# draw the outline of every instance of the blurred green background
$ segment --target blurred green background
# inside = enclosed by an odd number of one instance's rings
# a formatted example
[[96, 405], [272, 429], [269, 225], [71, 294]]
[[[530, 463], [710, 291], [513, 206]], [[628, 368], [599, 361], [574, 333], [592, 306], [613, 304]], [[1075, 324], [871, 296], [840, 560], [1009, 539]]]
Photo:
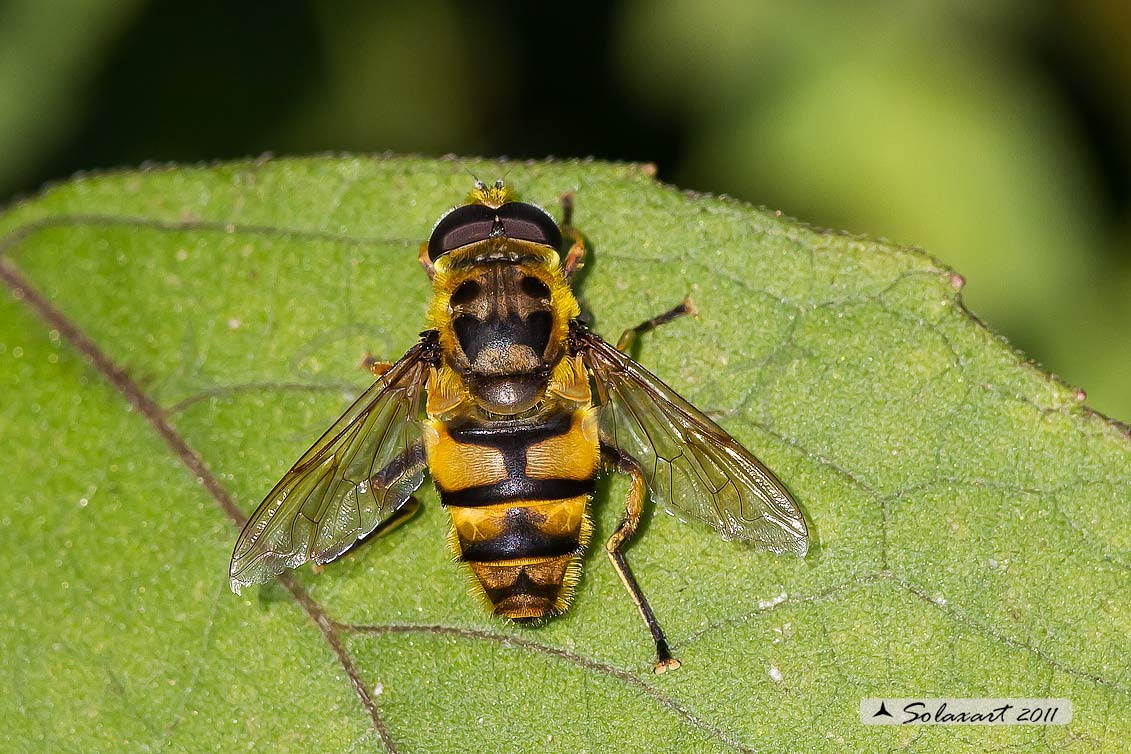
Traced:
[[1090, 405], [1117, 418], [1131, 420], [1131, 296], [1131, 6], [1120, 0], [1033, 2], [1029, 0], [892, 0], [772, 2], [761, 0], [683, 0], [552, 3], [501, 2], [489, 7], [439, 0], [396, 3], [279, 0], [268, 5], [207, 1], [188, 4], [134, 0], [0, 0], [0, 200], [5, 203], [80, 170], [136, 165], [146, 161], [193, 161], [325, 151], [383, 151], [523, 157], [582, 156], [658, 163], [660, 178], [686, 188], [728, 193], [816, 224], [922, 246], [964, 274], [969, 307], [1042, 365], [1088, 391]]

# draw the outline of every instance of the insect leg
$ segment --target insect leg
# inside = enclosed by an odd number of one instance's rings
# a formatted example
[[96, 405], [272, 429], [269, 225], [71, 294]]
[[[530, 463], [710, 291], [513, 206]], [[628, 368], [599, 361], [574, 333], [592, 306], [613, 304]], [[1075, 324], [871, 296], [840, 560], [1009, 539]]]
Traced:
[[411, 445], [370, 478], [369, 483], [373, 488], [386, 489], [398, 481], [414, 474], [424, 469], [427, 463], [425, 447], [423, 441], [419, 439]]
[[619, 339], [616, 346], [619, 351], [626, 352], [632, 345], [638, 335], [647, 332], [684, 315], [696, 316], [697, 312], [690, 298], [687, 297], [677, 306], [632, 328], [626, 330]]
[[434, 266], [428, 254], [428, 244], [421, 244], [418, 260], [419, 262], [424, 269], [430, 281], [434, 280], [435, 274]]
[[[418, 440], [370, 478], [369, 485], [375, 489], [386, 489], [399, 481], [411, 476], [422, 470], [426, 464], [426, 454], [423, 442]], [[415, 496], [410, 495], [371, 531], [361, 537], [340, 554], [331, 560], [345, 556], [370, 541], [390, 532], [414, 516], [421, 509], [421, 504]]]
[[389, 533], [416, 515], [423, 505], [416, 496], [410, 495], [406, 501], [372, 531], [360, 539], [351, 549], [359, 547], [365, 543]]
[[658, 674], [678, 668], [681, 663], [672, 656], [665, 636], [622, 552], [622, 548], [635, 532], [640, 520], [647, 487], [642, 469], [638, 461], [615, 447], [602, 442], [601, 451], [606, 463], [631, 478], [624, 516], [621, 524], [605, 544], [606, 550], [614, 567], [639, 610], [652, 635], [656, 647], [657, 659], [653, 671]]
[[570, 240], [571, 245], [563, 264], [563, 271], [568, 280], [582, 265], [582, 261], [586, 252], [584, 237], [572, 226], [573, 195], [568, 193], [561, 197], [563, 213], [563, 219], [560, 227], [563, 237]]
[[[373, 540], [382, 537], [414, 517], [422, 505], [417, 497], [410, 495], [407, 500], [388, 517], [379, 523], [376, 528], [356, 541], [333, 560], [336, 560], [346, 556]], [[311, 568], [314, 573], [321, 573], [325, 564], [321, 561], [316, 561]]]
[[371, 372], [374, 376], [379, 377], [387, 371], [393, 366], [394, 362], [376, 359], [371, 353], [367, 352], [358, 366], [361, 368]]

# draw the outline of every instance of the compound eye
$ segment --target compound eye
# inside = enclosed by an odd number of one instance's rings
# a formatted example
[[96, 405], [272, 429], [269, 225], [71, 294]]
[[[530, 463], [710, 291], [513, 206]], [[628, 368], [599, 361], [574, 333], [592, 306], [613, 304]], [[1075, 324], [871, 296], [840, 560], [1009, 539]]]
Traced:
[[443, 217], [434, 230], [428, 244], [428, 256], [433, 262], [441, 256], [455, 249], [490, 237], [495, 228], [496, 210], [480, 204], [472, 204], [457, 208]]
[[560, 251], [562, 240], [560, 229], [551, 216], [535, 205], [521, 202], [510, 202], [499, 207], [497, 214], [504, 227], [504, 235], [509, 238], [527, 241], [549, 246]]
[[496, 236], [526, 241], [549, 246], [559, 251], [562, 243], [561, 232], [552, 217], [536, 206], [520, 202], [509, 202], [495, 209], [481, 204], [470, 204], [457, 208], [443, 217], [434, 229], [428, 245], [428, 255], [432, 262], [455, 249]]

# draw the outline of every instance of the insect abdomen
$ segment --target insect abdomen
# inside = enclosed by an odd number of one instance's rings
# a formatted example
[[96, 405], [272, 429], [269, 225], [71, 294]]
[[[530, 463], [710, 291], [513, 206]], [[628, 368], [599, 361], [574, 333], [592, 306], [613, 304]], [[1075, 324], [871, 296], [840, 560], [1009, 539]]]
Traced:
[[516, 619], [535, 618], [563, 611], [568, 605], [580, 568], [580, 557], [592, 530], [586, 510], [595, 480], [599, 457], [595, 411], [588, 407], [529, 422], [451, 423], [431, 422], [436, 435], [429, 440], [429, 466], [453, 522], [451, 542], [455, 555], [470, 566], [476, 587], [489, 601], [497, 613]]

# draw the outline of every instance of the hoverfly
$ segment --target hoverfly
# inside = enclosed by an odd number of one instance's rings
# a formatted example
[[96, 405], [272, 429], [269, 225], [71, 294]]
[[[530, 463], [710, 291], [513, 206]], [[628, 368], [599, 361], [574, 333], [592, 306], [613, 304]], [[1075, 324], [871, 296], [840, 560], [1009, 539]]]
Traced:
[[[478, 181], [466, 202], [441, 218], [418, 256], [434, 287], [426, 331], [397, 363], [371, 362], [377, 379], [279, 481], [249, 519], [237, 541], [229, 572], [234, 592], [306, 562], [327, 563], [413, 514], [419, 505], [413, 495], [428, 470], [451, 517], [450, 545], [455, 557], [469, 568], [475, 589], [494, 613], [522, 623], [561, 614], [570, 604], [593, 527], [587, 508], [602, 467], [628, 475], [630, 483], [623, 519], [604, 547], [651, 633], [657, 652], [656, 673], [680, 666], [621, 551], [637, 529], [647, 496], [677, 516], [703, 521], [723, 534], [775, 552], [807, 553], [808, 533], [800, 508], [775, 475], [715, 423], [624, 353], [637, 335], [692, 311], [689, 301], [624, 333], [614, 348], [585, 325], [569, 283], [585, 257], [585, 238], [571, 225], [571, 202], [564, 200], [561, 226], [539, 206], [521, 202], [501, 180], [490, 186]], [[570, 244], [562, 261], [563, 238]]]

